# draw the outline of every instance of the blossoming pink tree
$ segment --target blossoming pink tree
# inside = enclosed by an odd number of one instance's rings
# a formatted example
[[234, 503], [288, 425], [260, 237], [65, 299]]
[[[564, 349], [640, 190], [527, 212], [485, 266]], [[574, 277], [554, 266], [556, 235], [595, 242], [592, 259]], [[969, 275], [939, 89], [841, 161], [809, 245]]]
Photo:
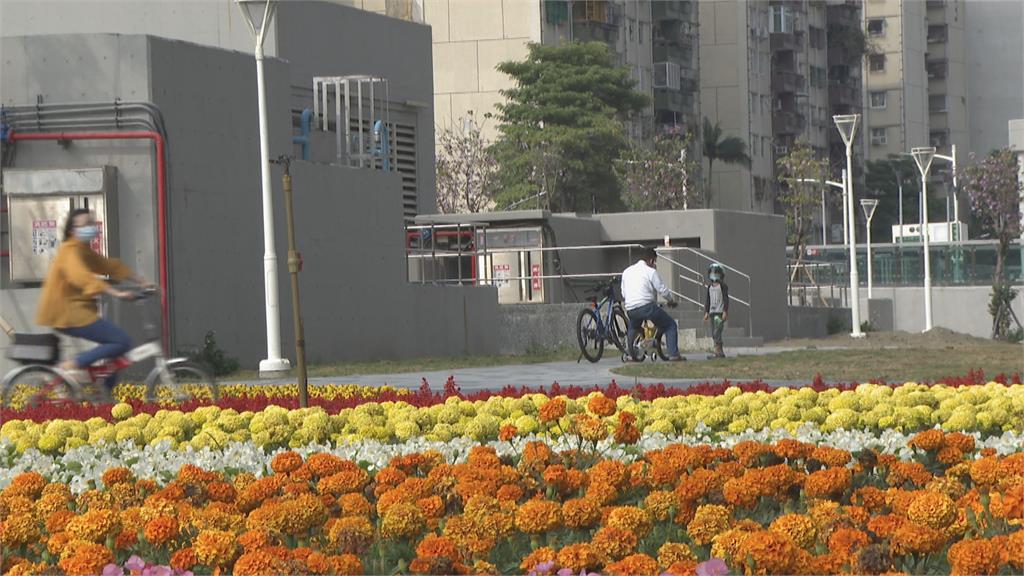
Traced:
[[1018, 178], [1018, 167], [1015, 153], [1006, 147], [992, 152], [989, 156], [979, 161], [972, 155], [972, 162], [963, 172], [963, 189], [967, 192], [973, 214], [984, 230], [990, 233], [997, 242], [996, 264], [993, 276], [993, 299], [989, 310], [993, 317], [993, 338], [1007, 337], [1012, 310], [1008, 307], [1017, 293], [1007, 283], [1005, 276], [1005, 261], [1012, 241], [1021, 235], [1021, 216], [1019, 210], [1020, 196], [1024, 188]]
[[691, 151], [693, 139], [692, 134], [671, 133], [657, 136], [652, 146], [634, 145], [625, 151], [616, 163], [616, 171], [623, 185], [622, 199], [630, 211], [676, 210], [697, 207], [696, 182], [700, 167], [696, 161], [689, 159], [683, 151]]

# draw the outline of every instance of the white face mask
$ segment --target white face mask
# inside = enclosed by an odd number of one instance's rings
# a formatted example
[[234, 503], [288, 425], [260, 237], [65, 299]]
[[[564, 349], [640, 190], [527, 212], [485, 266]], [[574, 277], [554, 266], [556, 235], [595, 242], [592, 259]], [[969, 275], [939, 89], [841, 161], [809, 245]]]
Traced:
[[75, 228], [75, 237], [87, 244], [89, 243], [98, 236], [98, 227], [94, 224]]
[[711, 274], [710, 277], [711, 281], [716, 282], [720, 280], [720, 276], [717, 274]]

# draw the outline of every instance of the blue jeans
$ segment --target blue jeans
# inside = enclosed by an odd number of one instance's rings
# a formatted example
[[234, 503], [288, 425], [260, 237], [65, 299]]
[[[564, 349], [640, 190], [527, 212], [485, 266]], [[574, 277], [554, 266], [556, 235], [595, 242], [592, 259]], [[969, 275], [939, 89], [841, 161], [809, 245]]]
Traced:
[[629, 322], [627, 336], [629, 345], [632, 346], [636, 332], [645, 320], [652, 321], [660, 334], [664, 333], [666, 337], [667, 352], [668, 356], [673, 358], [679, 356], [678, 341], [678, 327], [676, 321], [663, 309], [655, 303], [650, 303], [627, 311]]
[[[57, 329], [62, 333], [69, 336], [85, 339], [99, 344], [99, 346], [78, 354], [75, 358], [76, 365], [81, 368], [86, 368], [99, 360], [116, 358], [123, 355], [133, 347], [130, 337], [120, 328], [111, 322], [99, 319], [91, 324], [81, 327]], [[113, 388], [116, 383], [117, 377], [116, 372], [106, 379], [105, 385], [109, 388]]]

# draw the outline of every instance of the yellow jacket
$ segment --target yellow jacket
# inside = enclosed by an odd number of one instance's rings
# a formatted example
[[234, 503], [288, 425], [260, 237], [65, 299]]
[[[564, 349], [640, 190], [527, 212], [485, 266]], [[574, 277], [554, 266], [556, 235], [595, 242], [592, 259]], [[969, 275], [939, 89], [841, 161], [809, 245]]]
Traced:
[[98, 319], [96, 298], [108, 288], [108, 283], [98, 276], [106, 275], [118, 282], [133, 275], [132, 271], [118, 259], [101, 256], [80, 240], [73, 238], [61, 243], [43, 284], [36, 316], [36, 324], [58, 328], [71, 328], [89, 325]]

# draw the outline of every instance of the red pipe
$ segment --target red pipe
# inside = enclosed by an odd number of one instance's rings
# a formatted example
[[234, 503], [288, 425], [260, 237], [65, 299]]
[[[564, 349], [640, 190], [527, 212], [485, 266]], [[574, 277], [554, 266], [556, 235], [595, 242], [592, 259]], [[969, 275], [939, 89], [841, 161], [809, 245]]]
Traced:
[[12, 133], [9, 138], [14, 141], [39, 141], [50, 140], [57, 141], [68, 140], [135, 140], [144, 139], [153, 140], [156, 146], [157, 186], [157, 207], [159, 258], [159, 281], [161, 292], [162, 337], [165, 351], [170, 347], [168, 292], [168, 251], [167, 242], [166, 189], [167, 179], [166, 174], [165, 141], [159, 133], [154, 131], [113, 131], [111, 132], [65, 132], [43, 133]]

